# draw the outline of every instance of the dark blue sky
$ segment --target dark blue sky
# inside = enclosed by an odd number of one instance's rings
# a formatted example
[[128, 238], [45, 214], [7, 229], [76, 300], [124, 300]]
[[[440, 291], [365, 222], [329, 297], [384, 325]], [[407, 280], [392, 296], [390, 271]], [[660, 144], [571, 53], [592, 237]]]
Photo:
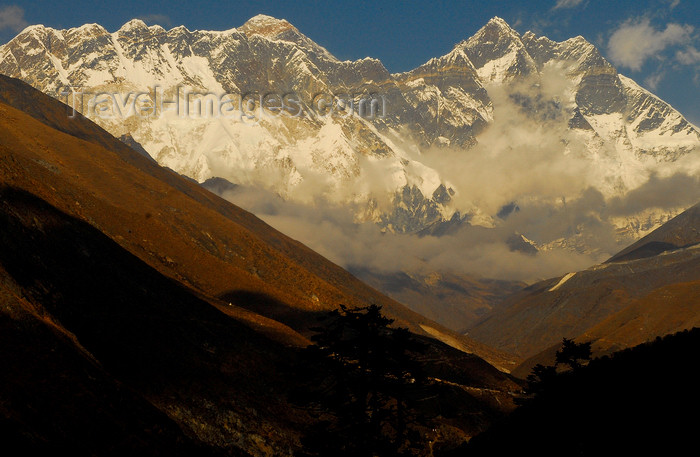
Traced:
[[113, 32], [131, 18], [140, 17], [150, 24], [158, 23], [167, 28], [183, 24], [191, 29], [223, 30], [239, 26], [255, 14], [262, 13], [288, 20], [305, 34], [341, 59], [355, 59], [367, 56], [379, 58], [391, 72], [410, 70], [432, 57], [446, 54], [454, 44], [472, 35], [493, 16], [500, 16], [520, 33], [531, 30], [559, 41], [580, 34], [593, 43], [625, 74], [673, 105], [694, 123], [700, 126], [700, 2], [696, 0], [564, 0], [526, 1], [497, 0], [483, 1], [354, 1], [350, 2], [262, 0], [258, 1], [119, 1], [95, 3], [81, 0], [67, 2], [34, 0], [0, 3], [0, 42], [7, 42], [23, 25], [39, 23], [56, 28], [69, 28], [96, 21]]

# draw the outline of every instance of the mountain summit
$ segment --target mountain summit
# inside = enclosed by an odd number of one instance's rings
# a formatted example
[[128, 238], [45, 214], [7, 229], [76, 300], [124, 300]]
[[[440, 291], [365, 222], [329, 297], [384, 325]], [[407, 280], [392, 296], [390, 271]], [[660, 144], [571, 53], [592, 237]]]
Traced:
[[276, 38], [281, 34], [290, 30], [299, 31], [287, 21], [283, 19], [278, 19], [264, 14], [260, 14], [251, 18], [242, 26], [237, 29], [249, 36], [252, 35], [260, 35], [269, 38]]
[[[391, 232], [414, 232], [450, 219], [458, 212], [476, 224], [493, 225], [498, 208], [484, 207], [479, 198], [460, 192], [469, 176], [451, 177], [452, 164], [435, 159], [442, 149], [475, 151], [481, 145], [493, 154], [525, 147], [505, 134], [495, 150], [484, 136], [486, 132], [512, 131], [512, 115], [520, 116], [518, 123], [525, 133], [538, 132], [554, 141], [542, 161], [585, 159], [587, 184], [607, 196], [622, 195], [642, 184], [649, 174], [670, 168], [680, 159], [692, 158], [690, 167], [700, 167], [694, 158], [700, 147], [700, 133], [678, 111], [619, 73], [589, 42], [579, 36], [559, 43], [529, 32], [521, 35], [500, 18], [493, 18], [473, 36], [457, 44], [449, 54], [433, 59], [409, 72], [391, 75], [378, 59], [340, 61], [285, 20], [259, 14], [239, 27], [224, 32], [190, 31], [181, 26], [167, 30], [134, 19], [112, 34], [95, 23], [62, 31], [32, 25], [0, 48], [0, 73], [21, 79], [48, 94], [72, 103], [65, 93], [68, 86], [90, 93], [119, 94], [106, 102], [76, 107], [115, 136], [131, 135], [157, 162], [201, 182], [216, 175], [235, 183], [267, 188], [290, 200], [305, 201], [320, 197], [349, 207], [359, 219], [375, 221]], [[128, 93], [161, 91], [164, 99], [184, 102], [183, 90], [245, 98], [249, 110], [233, 111], [234, 116], [192, 116], [187, 120], [173, 110], [145, 117], [128, 110]], [[257, 96], [295, 94], [297, 101], [285, 109], [265, 110]], [[458, 198], [438, 201], [433, 195], [442, 187]], [[331, 114], [320, 100], [335, 100]], [[308, 182], [314, 182], [315, 195], [308, 196]], [[511, 195], [510, 200], [533, 196]], [[95, 113], [94, 106], [109, 108]]]

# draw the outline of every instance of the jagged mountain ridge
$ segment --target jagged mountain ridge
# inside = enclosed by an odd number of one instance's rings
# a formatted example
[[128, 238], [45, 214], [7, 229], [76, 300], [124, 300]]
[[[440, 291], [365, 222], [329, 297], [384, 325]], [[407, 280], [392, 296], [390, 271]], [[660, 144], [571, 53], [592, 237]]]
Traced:
[[[506, 87], [511, 101], [562, 139], [562, 155], [574, 151], [589, 155], [599, 171], [595, 184], [608, 194], [622, 193], [640, 184], [646, 175], [639, 170], [678, 159], [700, 148], [700, 133], [677, 111], [616, 71], [582, 36], [557, 43], [529, 32], [521, 36], [500, 18], [494, 18], [472, 37], [456, 45], [451, 52], [406, 73], [391, 74], [376, 58], [342, 62], [286, 21], [259, 14], [238, 28], [220, 32], [190, 31], [182, 26], [166, 30], [134, 19], [112, 34], [96, 23], [63, 31], [34, 25], [0, 48], [0, 73], [22, 79], [54, 97], [68, 84], [88, 91], [125, 92], [161, 88], [166, 97], [174, 97], [177, 87], [231, 94], [261, 93], [298, 94], [304, 106], [305, 116], [261, 117], [254, 126], [237, 119], [182, 119], [170, 112], [145, 121], [132, 116], [125, 120], [91, 117], [115, 136], [130, 135], [160, 163], [201, 182], [216, 175], [241, 184], [263, 186], [293, 200], [310, 198], [299, 191], [305, 182], [313, 182], [317, 193], [335, 202], [352, 206], [360, 218], [374, 220], [393, 231], [409, 233], [452, 218], [456, 211], [474, 216], [481, 212], [477, 202], [456, 207], [451, 199], [438, 197], [460, 191], [460, 182], [447, 182], [440, 170], [425, 164], [420, 155], [439, 147], [469, 148], [478, 143], [480, 133], [492, 125], [499, 112], [491, 94]], [[387, 108], [385, 118], [356, 116], [324, 118], [311, 108], [317, 94], [353, 94], [357, 101], [371, 93], [384, 95]], [[554, 92], [543, 90], [551, 72], [563, 75], [563, 87]], [[379, 185], [368, 182], [378, 174], [384, 177]], [[492, 214], [473, 220], [490, 222]]]

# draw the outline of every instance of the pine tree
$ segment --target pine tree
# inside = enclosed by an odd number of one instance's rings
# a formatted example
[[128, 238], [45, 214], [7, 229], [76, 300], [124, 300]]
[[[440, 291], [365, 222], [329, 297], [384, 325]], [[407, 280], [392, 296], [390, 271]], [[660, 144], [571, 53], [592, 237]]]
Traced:
[[591, 342], [583, 343], [577, 343], [571, 339], [563, 338], [562, 348], [556, 352], [556, 365], [568, 365], [572, 370], [576, 370], [582, 366], [583, 362], [587, 362], [591, 360]]
[[421, 350], [422, 345], [414, 340], [407, 329], [391, 329], [392, 320], [382, 315], [380, 306], [372, 305], [367, 307], [350, 309], [344, 306], [329, 315], [325, 325], [314, 330], [318, 332], [312, 339], [316, 344], [308, 349], [314, 358], [325, 365], [330, 376], [316, 389], [315, 400], [334, 415], [335, 421], [325, 423], [310, 434], [304, 444], [317, 455], [352, 456], [396, 456], [409, 449], [412, 439], [411, 434], [416, 418], [411, 406], [411, 392], [421, 381], [420, 368], [413, 355]]

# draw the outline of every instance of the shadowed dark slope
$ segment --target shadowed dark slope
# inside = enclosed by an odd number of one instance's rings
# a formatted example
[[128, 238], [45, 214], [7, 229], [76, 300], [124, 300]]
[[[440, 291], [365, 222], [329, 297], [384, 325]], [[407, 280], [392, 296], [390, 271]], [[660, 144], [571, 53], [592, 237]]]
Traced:
[[455, 331], [463, 332], [481, 320], [486, 315], [494, 311], [503, 300], [523, 289], [527, 284], [514, 281], [482, 279], [478, 277], [460, 274], [434, 272], [430, 274], [408, 274], [403, 272], [391, 273], [379, 272], [363, 268], [352, 268], [350, 271], [369, 285], [383, 292], [421, 314]]
[[[250, 438], [233, 431], [223, 432], [228, 422], [245, 419], [245, 427], [252, 435], [266, 429], [276, 429], [280, 435], [296, 422], [294, 409], [283, 402], [285, 381], [295, 370], [288, 364], [294, 357], [291, 350], [260, 335], [171, 280], [162, 276], [90, 226], [61, 213], [26, 192], [5, 188], [0, 191], [0, 264], [4, 271], [3, 280], [36, 314], [74, 337], [73, 344], [85, 350], [84, 357], [94, 365], [91, 369], [106, 378], [102, 369], [124, 382], [178, 421], [192, 437], [208, 442], [206, 435], [217, 435], [215, 444], [226, 448], [249, 447], [252, 443], [236, 443]], [[51, 352], [50, 341], [44, 343], [29, 332], [13, 342], [41, 352]], [[12, 381], [23, 384], [41, 379], [42, 373], [27, 372], [12, 364]], [[106, 429], [101, 412], [83, 412], [82, 420], [93, 416], [96, 429]], [[130, 398], [113, 387], [109, 401], [117, 404]], [[47, 385], [55, 384], [56, 374], [43, 373]], [[250, 407], [260, 410], [260, 417], [247, 418]], [[60, 367], [65, 361], [61, 358], [47, 357], [48, 361]], [[295, 434], [290, 432], [286, 439], [291, 445]], [[36, 402], [34, 389], [26, 394]], [[100, 403], [86, 397], [84, 404]], [[269, 395], [273, 384], [278, 395]], [[115, 430], [116, 437], [126, 432]], [[19, 307], [18, 299], [10, 306]], [[52, 391], [43, 393], [51, 399]]]
[[[168, 456], [215, 455], [214, 451], [196, 445], [182, 432], [177, 424], [143, 398], [113, 379], [72, 337], [36, 311], [35, 307], [0, 286], [0, 366], [0, 433], [5, 455], [100, 455], [117, 457], [134, 453], [139, 455]], [[9, 453], [13, 448], [18, 454]]]
[[573, 372], [561, 374], [547, 384], [530, 403], [518, 410], [502, 423], [474, 439], [462, 455], [477, 456], [516, 455], [561, 456], [593, 456], [632, 455], [639, 456], [684, 455], [697, 447], [697, 412], [700, 407], [700, 396], [697, 391], [697, 362], [700, 349], [700, 329], [696, 328], [617, 353], [612, 356], [592, 361], [589, 365]]

